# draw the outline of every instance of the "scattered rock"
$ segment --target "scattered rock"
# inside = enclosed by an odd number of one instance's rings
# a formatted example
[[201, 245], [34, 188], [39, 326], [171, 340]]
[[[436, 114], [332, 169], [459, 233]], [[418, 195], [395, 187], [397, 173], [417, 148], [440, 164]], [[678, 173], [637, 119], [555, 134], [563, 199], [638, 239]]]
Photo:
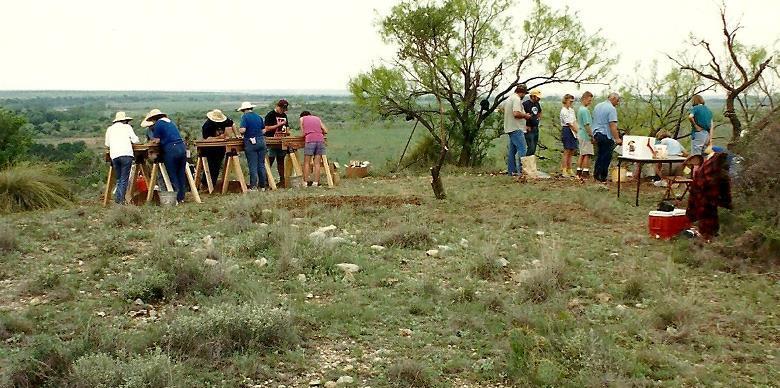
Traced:
[[144, 306], [144, 303], [142, 299], [139, 298], [134, 301], [134, 303], [135, 305], [140, 306]]
[[334, 381], [329, 381], [324, 384], [324, 387], [327, 388], [333, 388], [337, 387], [338, 384]]
[[612, 257], [616, 257], [619, 256], [619, 253], [615, 252], [614, 252], [610, 253], [611, 258]]
[[84, 265], [84, 261], [83, 260], [79, 260], [78, 263], [79, 266], [83, 266]]
[[203, 239], [204, 244], [207, 250], [208, 249], [214, 249], [213, 238], [211, 235], [206, 235]]
[[50, 252], [51, 249], [49, 247], [45, 246], [44, 247], [43, 245], [42, 250], [47, 253]]
[[545, 232], [540, 230], [538, 231], [536, 231], [536, 235], [541, 237], [542, 236], [546, 235], [545, 234]]
[[360, 267], [358, 265], [350, 263], [340, 263], [335, 265], [344, 272], [347, 273], [356, 273], [360, 271]]
[[254, 264], [259, 267], [263, 267], [267, 265], [268, 261], [265, 257], [262, 257], [254, 261]]
[[635, 306], [636, 308], [640, 308], [641, 309], [645, 307], [642, 303], [636, 303]]
[[313, 380], [312, 379], [309, 383], [309, 386], [316, 387], [321, 385], [321, 381], [317, 379]]
[[375, 251], [382, 251], [386, 249], [384, 246], [378, 245], [371, 245], [371, 247], [370, 248]]
[[597, 300], [601, 303], [605, 303], [609, 302], [612, 298], [612, 296], [608, 293], [599, 293], [595, 295]]
[[467, 239], [463, 238], [460, 239], [459, 245], [463, 248], [468, 248], [469, 246], [469, 241]]
[[315, 242], [324, 240], [328, 237], [327, 236], [324, 232], [317, 231], [310, 233], [308, 236], [310, 240]]
[[29, 301], [29, 304], [35, 306], [35, 305], [39, 305], [45, 303], [39, 297], [35, 297]]
[[344, 372], [348, 372], [354, 369], [354, 366], [350, 364], [347, 365], [342, 368], [343, 373]]
[[307, 293], [306, 298], [307, 299], [313, 299], [314, 297], [313, 293]]
[[500, 259], [496, 260], [496, 264], [500, 266], [501, 267], [506, 267], [509, 265], [509, 261], [507, 259], [503, 258], [498, 258]]
[[218, 262], [217, 260], [209, 259], [205, 259], [204, 262], [205, 265], [210, 266], [215, 266], [219, 263]]
[[538, 266], [542, 263], [541, 262], [539, 259], [536, 259], [532, 260], [531, 264], [534, 266]]
[[448, 245], [437, 245], [438, 248], [441, 253], [446, 253], [453, 250], [453, 248]]
[[304, 274], [298, 274], [297, 276], [297, 280], [302, 283], [305, 283], [307, 279], [306, 275]]
[[322, 234], [332, 231], [337, 230], [337, 227], [334, 225], [331, 225], [327, 226], [318, 228], [315, 232], [324, 233]]
[[105, 317], [106, 315], [106, 313], [102, 311], [100, 311], [95, 314], [100, 317]]
[[194, 311], [199, 311], [199, 306], [198, 305], [192, 306], [191, 310], [192, 309]]
[[348, 240], [342, 237], [331, 237], [326, 239], [325, 241], [326, 245], [331, 246], [331, 247], [340, 244], [348, 242]]
[[582, 303], [580, 299], [576, 298], [572, 298], [567, 304], [567, 307], [570, 309], [575, 309], [581, 307]]
[[262, 212], [262, 214], [271, 214], [274, 212], [270, 209], [263, 209]]
[[622, 304], [618, 304], [617, 306], [616, 304], [616, 309], [620, 311], [624, 311], [628, 309], [627, 306], [626, 306]]
[[403, 328], [405, 329], [399, 329], [399, 335], [403, 337], [410, 337], [413, 333], [414, 332], [410, 329]]
[[345, 376], [347, 375], [343, 376], [342, 376], [336, 381], [337, 385], [346, 385], [354, 383], [354, 379], [350, 376]]
[[268, 224], [266, 223], [261, 223], [257, 225], [262, 228], [268, 227]]
[[432, 257], [439, 257], [440, 253], [439, 254], [439, 250], [435, 249], [431, 249], [427, 251], [426, 250], [426, 255]]

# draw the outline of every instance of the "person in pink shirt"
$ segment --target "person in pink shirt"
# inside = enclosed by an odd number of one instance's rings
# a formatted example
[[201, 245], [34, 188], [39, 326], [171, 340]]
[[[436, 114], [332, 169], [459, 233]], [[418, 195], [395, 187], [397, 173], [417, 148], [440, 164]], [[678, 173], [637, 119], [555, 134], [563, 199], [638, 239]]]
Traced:
[[[319, 117], [313, 115], [308, 111], [303, 111], [300, 115], [300, 127], [305, 137], [304, 158], [304, 179], [308, 186], [319, 186], [320, 168], [322, 162], [322, 155], [325, 155], [325, 136], [328, 132], [328, 130]], [[310, 180], [309, 173], [312, 166], [312, 159], [315, 159], [313, 166], [314, 181]]]

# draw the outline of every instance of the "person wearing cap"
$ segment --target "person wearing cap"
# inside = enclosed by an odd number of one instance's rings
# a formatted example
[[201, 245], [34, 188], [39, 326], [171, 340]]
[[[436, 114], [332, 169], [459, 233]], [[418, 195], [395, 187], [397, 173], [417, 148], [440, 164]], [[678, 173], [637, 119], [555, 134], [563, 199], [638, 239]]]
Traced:
[[186, 147], [177, 126], [168, 118], [166, 114], [157, 109], [152, 109], [146, 116], [145, 121], [152, 123], [151, 127], [152, 133], [152, 143], [159, 143], [162, 158], [172, 184], [177, 193], [177, 203], [184, 203], [188, 182], [186, 175], [187, 162], [186, 151]]
[[263, 133], [265, 127], [264, 122], [262, 117], [253, 111], [254, 105], [249, 102], [243, 102], [237, 111], [242, 112], [239, 128], [240, 133], [244, 135], [244, 148], [249, 170], [249, 190], [254, 191], [260, 188], [264, 189], [267, 184], [267, 180], [265, 167], [266, 145]]
[[619, 94], [613, 92], [608, 95], [608, 99], [596, 105], [593, 112], [593, 124], [592, 129], [597, 148], [596, 160], [593, 177], [600, 182], [605, 183], [609, 173], [609, 167], [612, 158], [612, 154], [616, 144], [621, 145], [622, 141], [619, 134], [617, 124], [618, 119], [616, 106], [620, 104], [620, 98]]
[[[287, 113], [289, 104], [286, 99], [280, 99], [275, 106], [265, 117], [264, 122], [266, 125], [264, 131], [265, 137], [285, 136], [288, 125]], [[277, 171], [279, 175], [279, 187], [285, 187], [285, 169], [284, 162], [287, 150], [282, 149], [281, 145], [276, 145], [267, 147], [269, 161], [269, 165], [273, 166], [274, 162], [277, 161]]]
[[577, 176], [581, 179], [586, 179], [590, 177], [590, 159], [594, 154], [592, 124], [592, 117], [588, 108], [592, 102], [593, 98], [593, 94], [586, 90], [581, 97], [581, 105], [576, 113], [579, 130], [577, 136], [578, 140], [579, 158], [577, 170]]
[[116, 180], [115, 203], [120, 204], [125, 203], [125, 195], [128, 185], [131, 167], [133, 163], [134, 157], [132, 146], [133, 143], [138, 143], [139, 139], [134, 132], [133, 128], [128, 123], [133, 119], [127, 116], [125, 112], [116, 112], [115, 117], [111, 126], [107, 128], [105, 136], [105, 146], [109, 148], [109, 153], [113, 169], [116, 173]]
[[712, 126], [713, 115], [711, 111], [706, 105], [702, 96], [697, 94], [692, 96], [692, 105], [689, 115], [692, 130], [691, 135], [691, 155], [703, 155], [705, 150], [710, 142], [710, 134]]
[[539, 124], [542, 118], [542, 109], [540, 104], [540, 100], [542, 95], [540, 90], [534, 89], [529, 92], [529, 100], [523, 101], [523, 107], [526, 113], [531, 114], [530, 118], [526, 120], [526, 130], [524, 136], [526, 141], [527, 149], [526, 156], [530, 156], [535, 155], [539, 137]]
[[[220, 109], [215, 109], [206, 113], [207, 118], [202, 127], [202, 135], [203, 139], [208, 140], [224, 139], [226, 136], [227, 129], [232, 128], [234, 124], [232, 120], [225, 115]], [[202, 150], [202, 154], [206, 157], [212, 183], [215, 184], [218, 180], [220, 171], [225, 155], [225, 149], [221, 147], [207, 147]], [[203, 176], [205, 179], [205, 170]]]
[[511, 176], [518, 176], [522, 175], [522, 161], [519, 162], [519, 169], [518, 166], [518, 156], [523, 157], [526, 153], [526, 143], [524, 134], [526, 125], [526, 120], [530, 118], [530, 114], [526, 113], [523, 107], [523, 99], [527, 92], [527, 88], [525, 84], [519, 84], [515, 89], [514, 93], [507, 98], [502, 104], [501, 109], [504, 115], [504, 132], [509, 136], [509, 140], [507, 160], [507, 174]]

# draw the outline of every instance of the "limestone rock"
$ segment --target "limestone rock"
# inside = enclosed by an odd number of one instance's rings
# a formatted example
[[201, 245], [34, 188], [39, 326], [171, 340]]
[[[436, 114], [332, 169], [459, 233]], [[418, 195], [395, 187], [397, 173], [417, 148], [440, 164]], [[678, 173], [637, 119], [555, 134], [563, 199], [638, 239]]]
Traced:
[[267, 265], [268, 261], [265, 257], [262, 257], [254, 261], [254, 264], [259, 267], [263, 267]]
[[346, 273], [355, 273], [359, 272], [361, 268], [358, 265], [350, 263], [340, 263], [335, 265], [341, 270]]
[[354, 383], [354, 378], [353, 378], [350, 376], [344, 375], [346, 376], [342, 376], [336, 381], [337, 385], [346, 385]]
[[217, 260], [209, 259], [205, 259], [204, 262], [205, 265], [210, 266], [215, 266], [219, 263], [218, 262]]
[[426, 250], [426, 255], [432, 257], [439, 257], [440, 255], [440, 254], [439, 250], [435, 249], [431, 249], [427, 251]]
[[500, 266], [501, 267], [506, 267], [509, 265], [509, 261], [507, 259], [503, 258], [498, 258], [500, 259], [496, 260], [496, 264]]
[[371, 247], [370, 248], [375, 251], [382, 251], [386, 249], [384, 246], [378, 245], [371, 245]]

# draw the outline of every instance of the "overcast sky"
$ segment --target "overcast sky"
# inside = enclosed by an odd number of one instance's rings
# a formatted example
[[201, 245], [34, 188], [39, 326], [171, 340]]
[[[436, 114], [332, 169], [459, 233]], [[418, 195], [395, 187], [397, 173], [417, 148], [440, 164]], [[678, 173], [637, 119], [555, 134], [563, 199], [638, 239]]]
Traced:
[[[273, 1], [225, 0], [139, 0], [129, 1], [107, 0], [1, 0], [3, 12], [0, 34], [2, 38], [2, 73], [0, 77], [0, 90], [72, 89], [85, 90], [254, 90], [271, 89], [344, 90], [349, 78], [392, 55], [392, 49], [383, 44], [376, 31], [376, 21], [396, 2], [392, 0], [302, 0]], [[615, 71], [620, 76], [630, 76], [637, 62], [663, 58], [663, 52], [678, 52], [691, 31], [714, 41], [719, 39], [718, 1], [710, 0], [613, 0], [564, 1], [549, 0], [554, 7], [568, 6], [578, 11], [587, 29], [602, 29], [621, 59]], [[780, 37], [780, 0], [726, 0], [730, 16], [745, 26], [738, 36], [745, 43], [773, 46]], [[529, 8], [532, 0], [518, 0]]]

